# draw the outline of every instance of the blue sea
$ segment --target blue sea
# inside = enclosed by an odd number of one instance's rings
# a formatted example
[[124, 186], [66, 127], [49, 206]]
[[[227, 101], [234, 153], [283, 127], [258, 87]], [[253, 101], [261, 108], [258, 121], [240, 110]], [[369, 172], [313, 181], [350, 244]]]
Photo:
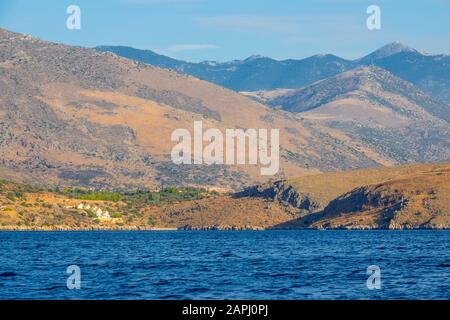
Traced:
[[[0, 299], [450, 299], [450, 231], [334, 231], [282, 230], [276, 231], [161, 231], [139, 232], [135, 231], [51, 232], [0, 232]], [[367, 288], [368, 266], [377, 266], [380, 271], [379, 283], [381, 289]], [[74, 265], [79, 267], [79, 289], [68, 289], [67, 280], [71, 275], [67, 273], [67, 268]]]

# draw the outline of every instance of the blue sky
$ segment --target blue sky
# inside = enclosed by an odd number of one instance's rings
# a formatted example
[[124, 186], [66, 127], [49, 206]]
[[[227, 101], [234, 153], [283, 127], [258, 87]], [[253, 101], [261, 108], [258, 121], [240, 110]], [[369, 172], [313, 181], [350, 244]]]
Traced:
[[[403, 0], [186, 0], [43, 0], [36, 1], [11, 0], [0, 0], [0, 26], [14, 31], [26, 33], [51, 41], [90, 47], [98, 45], [124, 45], [153, 50], [169, 56], [190, 61], [213, 60], [222, 61], [245, 58], [256, 53], [278, 59], [301, 58], [320, 53], [331, 53], [347, 58], [357, 58], [368, 53], [389, 42], [399, 41], [412, 47], [436, 53], [450, 54], [450, 0], [407, 1]], [[66, 8], [73, 3], [81, 8], [81, 30], [67, 30], [66, 25]], [[367, 6], [375, 4], [381, 8], [381, 30], [368, 30], [366, 26]]]

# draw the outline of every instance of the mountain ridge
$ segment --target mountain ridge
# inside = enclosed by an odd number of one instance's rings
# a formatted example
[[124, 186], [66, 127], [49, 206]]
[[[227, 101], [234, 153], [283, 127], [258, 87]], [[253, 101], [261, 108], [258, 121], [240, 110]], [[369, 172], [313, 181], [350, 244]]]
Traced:
[[[327, 79], [320, 80], [305, 88], [290, 91], [287, 95], [291, 97], [295, 95], [305, 95], [308, 100], [313, 98], [317, 100], [317, 94], [313, 95], [308, 91], [315, 87], [319, 87], [325, 85], [330, 87], [329, 83], [342, 81], [349, 74], [353, 74], [354, 78], [352, 80], [351, 89], [341, 83], [333, 88], [337, 91], [332, 96], [324, 101], [322, 100], [316, 102], [311, 105], [305, 101], [297, 102], [297, 108], [292, 103], [280, 101], [280, 97], [274, 98], [269, 104], [274, 105], [278, 104], [288, 111], [293, 112], [302, 112], [310, 110], [337, 99], [340, 94], [345, 94], [349, 90], [364, 90], [364, 87], [370, 86], [374, 86], [377, 81], [380, 87], [383, 80], [391, 82], [397, 82], [397, 85], [402, 87], [401, 94], [408, 96], [419, 96], [419, 98], [414, 97], [409, 99], [421, 99], [417, 103], [427, 111], [435, 116], [444, 120], [450, 123], [450, 107], [437, 101], [423, 92], [417, 89], [410, 83], [394, 75], [382, 68], [372, 65], [367, 66], [361, 66]], [[385, 83], [386, 90], [395, 90], [395, 88], [388, 88]], [[314, 90], [319, 93], [322, 90], [319, 88]]]
[[384, 69], [371, 65], [356, 68], [317, 82], [305, 88], [283, 92], [277, 92], [271, 96], [267, 92], [261, 97], [255, 96], [268, 104], [295, 113], [300, 117], [307, 119], [313, 119], [333, 128], [337, 128], [358, 139], [362, 139], [380, 152], [390, 154], [401, 163], [407, 159], [413, 159], [418, 162], [429, 161], [434, 157], [434, 161], [447, 160], [450, 156], [450, 139], [449, 124], [450, 107], [434, 99], [407, 81], [400, 79]]
[[367, 64], [371, 64], [375, 61], [381, 59], [386, 58], [395, 54], [403, 52], [410, 52], [419, 53], [418, 51], [397, 41], [393, 42], [385, 45], [363, 57], [353, 61], [360, 63]]
[[125, 57], [166, 68], [171, 68], [183, 73], [190, 74], [200, 78], [220, 85], [236, 91], [250, 91], [284, 89], [295, 89], [309, 85], [317, 81], [330, 77], [359, 66], [374, 64], [387, 70], [403, 79], [411, 82], [426, 92], [434, 95], [443, 102], [450, 103], [450, 56], [426, 54], [398, 42], [394, 42], [384, 46], [365, 56], [354, 60], [349, 60], [330, 54], [315, 55], [301, 59], [293, 59], [277, 60], [267, 57], [239, 60], [210, 64], [202, 62], [198, 63], [186, 62], [170, 58], [165, 62], [157, 62], [168, 57], [160, 55], [154, 60], [154, 52], [127, 47], [126, 51], [121, 51], [120, 47], [108, 46], [97, 47], [102, 51], [110, 51]]

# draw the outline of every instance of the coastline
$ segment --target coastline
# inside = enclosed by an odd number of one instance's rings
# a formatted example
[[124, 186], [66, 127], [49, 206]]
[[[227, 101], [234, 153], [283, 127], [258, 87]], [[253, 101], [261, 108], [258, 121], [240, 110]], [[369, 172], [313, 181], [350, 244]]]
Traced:
[[138, 232], [147, 231], [151, 232], [156, 231], [187, 231], [194, 232], [221, 231], [230, 232], [253, 231], [450, 231], [450, 226], [440, 228], [426, 227], [404, 228], [389, 229], [391, 228], [312, 228], [260, 228], [262, 227], [233, 229], [208, 227], [202, 228], [147, 228], [143, 227], [125, 228], [58, 228], [43, 228], [41, 227], [37, 228], [33, 227], [23, 228], [6, 228], [0, 227], [0, 232], [68, 232], [93, 232], [97, 231], [102, 232], [107, 231], [122, 232], [131, 232], [135, 231]]

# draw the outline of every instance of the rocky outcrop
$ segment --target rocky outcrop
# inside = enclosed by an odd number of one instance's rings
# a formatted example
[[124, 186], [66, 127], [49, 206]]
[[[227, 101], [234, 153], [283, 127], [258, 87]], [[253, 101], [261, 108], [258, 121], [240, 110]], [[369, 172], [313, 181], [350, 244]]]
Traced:
[[402, 192], [398, 190], [394, 190], [390, 192], [386, 192], [387, 190], [381, 185], [376, 186], [368, 187], [369, 186], [360, 187], [337, 198], [329, 203], [324, 210], [324, 216], [334, 215], [337, 213], [342, 214], [354, 212], [359, 212], [376, 208], [385, 208], [392, 212], [399, 210], [405, 206], [408, 201]]
[[280, 180], [270, 184], [259, 185], [248, 188], [241, 192], [236, 194], [237, 197], [260, 197], [275, 201], [288, 209], [296, 209], [305, 212], [312, 212], [316, 210], [320, 207], [319, 203], [313, 200], [309, 195], [298, 190], [284, 180]]

